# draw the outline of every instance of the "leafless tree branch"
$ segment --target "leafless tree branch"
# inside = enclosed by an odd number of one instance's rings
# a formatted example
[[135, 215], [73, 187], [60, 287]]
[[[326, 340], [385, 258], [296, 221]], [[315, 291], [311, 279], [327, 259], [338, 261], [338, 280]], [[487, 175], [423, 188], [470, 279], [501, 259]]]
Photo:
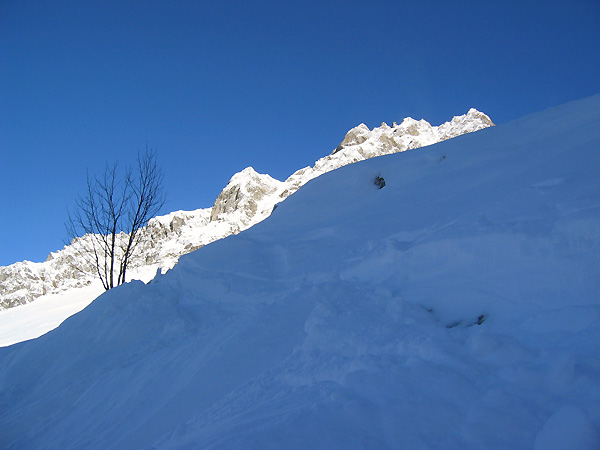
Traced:
[[70, 240], [78, 246], [78, 255], [84, 262], [83, 267], [76, 267], [80, 272], [89, 273], [90, 269], [99, 277], [105, 289], [108, 290], [125, 282], [128, 267], [136, 254], [137, 246], [143, 236], [144, 228], [150, 218], [154, 217], [164, 205], [165, 199], [163, 192], [163, 174], [157, 165], [155, 151], [146, 148], [145, 152], [138, 154], [136, 168], [127, 167], [121, 180], [118, 175], [118, 167], [116, 163], [111, 166], [107, 164], [101, 177], [87, 175], [87, 193], [76, 198], [74, 211], [68, 213], [66, 228]]

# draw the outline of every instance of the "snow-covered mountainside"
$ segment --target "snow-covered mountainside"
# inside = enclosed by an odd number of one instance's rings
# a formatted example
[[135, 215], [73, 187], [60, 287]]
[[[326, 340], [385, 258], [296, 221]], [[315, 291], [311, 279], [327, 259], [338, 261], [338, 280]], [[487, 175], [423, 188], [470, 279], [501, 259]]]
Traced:
[[278, 206], [268, 220], [181, 257], [176, 267], [147, 284], [132, 282], [102, 294], [89, 306], [40, 338], [0, 349], [0, 448], [172, 449], [295, 448], [338, 449], [598, 449], [600, 439], [600, 95], [415, 151], [383, 156], [343, 167], [312, 180]]
[[[216, 200], [213, 207], [189, 211], [180, 211], [152, 219], [149, 223], [147, 236], [141, 247], [143, 258], [133, 261], [131, 274], [132, 278], [139, 278], [139, 270], [149, 266], [165, 270], [171, 268], [181, 256], [214, 241], [248, 228], [269, 216], [275, 206], [309, 180], [341, 166], [376, 156], [417, 148], [481, 129], [493, 125], [489, 117], [472, 108], [467, 113], [437, 127], [432, 126], [424, 120], [405, 119], [401, 124], [390, 127], [384, 123], [381, 127], [370, 130], [364, 123], [349, 131], [340, 146], [330, 155], [318, 160], [314, 166], [298, 170], [283, 183], [267, 175], [259, 174], [250, 167], [234, 175]], [[78, 257], [76, 243], [49, 255], [47, 261], [40, 263], [25, 261], [0, 268], [0, 309], [24, 304], [42, 295], [90, 285], [94, 277], [92, 268], [85, 268], [82, 259]]]

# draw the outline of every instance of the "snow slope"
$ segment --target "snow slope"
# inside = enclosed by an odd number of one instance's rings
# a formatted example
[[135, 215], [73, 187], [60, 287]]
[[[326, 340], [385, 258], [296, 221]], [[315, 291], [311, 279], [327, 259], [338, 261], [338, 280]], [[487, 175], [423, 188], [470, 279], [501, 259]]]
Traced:
[[[145, 228], [146, 234], [139, 247], [141, 257], [132, 259], [128, 272], [136, 279], [140, 279], [139, 272], [145, 273], [150, 265], [155, 272], [158, 265], [163, 271], [173, 267], [181, 256], [212, 242], [248, 228], [269, 216], [276, 205], [308, 181], [322, 174], [348, 164], [376, 156], [417, 148], [494, 125], [489, 117], [473, 108], [466, 113], [436, 127], [423, 120], [417, 121], [408, 117], [398, 126], [395, 122], [392, 127], [384, 123], [379, 127], [371, 130], [363, 124], [349, 131], [341, 144], [332, 154], [318, 160], [313, 167], [307, 167], [297, 171], [283, 183], [267, 175], [257, 173], [253, 168], [249, 167], [234, 175], [218, 197], [212, 207], [189, 211], [179, 211], [152, 219]], [[80, 256], [78, 239], [61, 250], [50, 254], [46, 262], [38, 263], [24, 261], [0, 268], [0, 309], [13, 307], [27, 303], [38, 297], [92, 285], [96, 277], [95, 270]], [[128, 237], [122, 233], [123, 240]]]
[[[146, 285], [134, 281], [104, 294], [53, 331], [37, 339], [0, 349], [0, 448], [146, 448], [169, 449], [289, 448], [592, 449], [600, 446], [600, 124], [600, 95], [421, 149], [380, 157], [340, 168], [311, 181], [286, 200], [266, 220], [241, 233], [213, 243], [182, 257], [175, 267]], [[373, 183], [376, 176], [386, 179], [382, 190]]]
[[[105, 291], [99, 279], [92, 281], [88, 286], [68, 289], [44, 295], [29, 303], [16, 307], [10, 308], [0, 312], [0, 348], [24, 341], [36, 338], [59, 326], [64, 320], [88, 306], [95, 298]], [[151, 281], [159, 268], [154, 264], [137, 269], [128, 275], [128, 281], [139, 280], [146, 282]]]

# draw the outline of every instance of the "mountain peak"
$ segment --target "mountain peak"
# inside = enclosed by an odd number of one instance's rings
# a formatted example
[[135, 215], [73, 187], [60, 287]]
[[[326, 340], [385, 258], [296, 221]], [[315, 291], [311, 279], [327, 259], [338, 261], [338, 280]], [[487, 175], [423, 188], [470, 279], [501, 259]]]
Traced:
[[253, 167], [250, 166], [233, 175], [229, 181], [225, 189], [229, 188], [232, 186], [245, 186], [257, 184], [275, 184], [280, 182], [267, 174], [262, 174], [256, 171]]
[[344, 147], [350, 145], [360, 144], [366, 140], [368, 135], [371, 131], [368, 126], [362, 123], [357, 126], [349, 130], [344, 138], [340, 144], [331, 154], [335, 154]]
[[454, 116], [450, 121], [443, 124], [438, 127], [441, 139], [442, 140], [450, 139], [459, 135], [475, 131], [482, 128], [494, 126], [494, 124], [488, 116], [474, 108], [470, 108], [466, 115]]
[[[227, 185], [217, 198], [213, 206], [210, 221], [230, 221], [231, 216], [235, 216], [235, 222], [238, 222], [237, 226], [233, 224], [233, 232], [239, 232], [242, 226], [249, 225], [256, 214], [265, 212], [259, 205], [265, 198], [275, 193], [281, 189], [283, 183], [267, 174], [261, 174], [257, 172], [251, 167], [248, 167], [233, 176]], [[273, 205], [269, 205], [268, 212], [270, 213]]]
[[237, 175], [241, 174], [252, 175], [256, 175], [260, 174], [251, 166], [249, 166], [236, 174]]

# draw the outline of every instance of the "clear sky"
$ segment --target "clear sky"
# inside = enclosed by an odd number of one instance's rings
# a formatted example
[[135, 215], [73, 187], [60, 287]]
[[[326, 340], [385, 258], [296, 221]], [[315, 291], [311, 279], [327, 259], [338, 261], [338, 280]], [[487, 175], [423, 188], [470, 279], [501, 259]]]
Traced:
[[86, 170], [102, 172], [106, 161], [129, 165], [146, 145], [157, 150], [169, 200], [163, 212], [209, 207], [233, 174], [248, 166], [281, 180], [334, 150], [349, 129], [363, 122], [370, 127], [411, 116], [437, 125], [474, 107], [486, 113], [498, 124], [556, 105], [600, 92], [600, 2], [596, 0], [410, 1], [175, 1], [49, 1], [1, 0], [0, 5], [0, 266], [23, 260], [41, 261], [63, 246], [65, 213], [85, 186]]

